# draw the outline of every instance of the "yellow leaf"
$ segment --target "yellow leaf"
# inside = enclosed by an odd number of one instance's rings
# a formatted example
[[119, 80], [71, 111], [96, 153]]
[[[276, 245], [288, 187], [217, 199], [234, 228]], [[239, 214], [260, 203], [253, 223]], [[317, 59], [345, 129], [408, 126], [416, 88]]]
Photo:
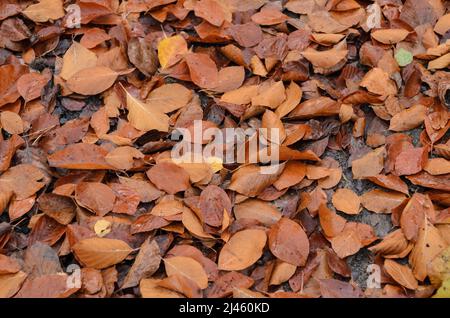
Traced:
[[183, 54], [188, 52], [187, 42], [185, 40], [181, 35], [177, 35], [170, 37], [166, 38], [160, 41], [158, 45], [158, 55], [159, 61], [163, 69], [173, 65], [180, 60]]

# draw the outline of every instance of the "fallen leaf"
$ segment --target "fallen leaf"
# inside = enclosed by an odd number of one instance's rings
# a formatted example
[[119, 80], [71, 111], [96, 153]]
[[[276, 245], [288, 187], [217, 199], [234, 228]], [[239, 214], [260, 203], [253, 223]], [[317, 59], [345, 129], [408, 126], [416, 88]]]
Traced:
[[27, 164], [21, 164], [10, 168], [0, 176], [0, 187], [6, 187], [7, 189], [11, 189], [15, 196], [15, 200], [22, 200], [32, 196], [43, 187], [45, 186], [45, 182], [43, 180], [45, 176], [42, 170], [33, 165]]
[[418, 283], [411, 270], [407, 265], [402, 265], [392, 260], [386, 259], [384, 263], [384, 269], [396, 282], [405, 287], [412, 290], [416, 290], [418, 287]]
[[175, 64], [180, 61], [184, 54], [188, 53], [188, 48], [186, 40], [180, 35], [173, 35], [175, 36], [165, 38], [161, 40], [158, 44], [158, 55], [159, 61], [163, 69], [167, 68]]
[[97, 58], [96, 54], [77, 42], [75, 40], [66, 52], [63, 57], [63, 63], [61, 71], [59, 75], [64, 79], [67, 80], [80, 71], [84, 69], [95, 67], [97, 64]]
[[337, 190], [333, 195], [332, 200], [333, 206], [338, 210], [347, 214], [358, 214], [360, 211], [360, 199], [357, 194], [355, 194], [351, 189], [342, 188]]
[[175, 256], [173, 257], [165, 258], [164, 261], [167, 276], [171, 276], [177, 274], [185, 277], [193, 281], [197, 284], [199, 288], [204, 289], [208, 286], [208, 278], [206, 273], [204, 269], [200, 263], [193, 259], [189, 257], [181, 256]]
[[66, 83], [68, 88], [72, 91], [84, 95], [95, 95], [103, 92], [112, 86], [117, 78], [119, 74], [107, 67], [101, 66], [97, 66], [89, 68], [85, 68], [79, 71], [74, 74], [68, 79]]
[[50, 20], [56, 20], [62, 18], [65, 14], [63, 6], [63, 0], [40, 0], [39, 3], [28, 6], [23, 12], [24, 15], [30, 19], [35, 22], [46, 22]]
[[377, 29], [379, 30], [372, 31], [371, 34], [372, 38], [384, 44], [394, 44], [402, 41], [407, 37], [409, 33], [407, 30], [403, 29]]
[[309, 254], [309, 243], [307, 235], [299, 224], [285, 217], [280, 219], [277, 223], [272, 226], [268, 236], [269, 246], [270, 251], [279, 259], [290, 264], [298, 266], [304, 266]]
[[160, 265], [161, 259], [160, 250], [158, 245], [156, 241], [154, 240], [147, 239], [141, 246], [140, 250], [132, 266], [128, 272], [125, 278], [123, 283], [122, 288], [127, 288], [137, 286], [142, 279], [147, 277], [151, 277], [158, 269]]
[[278, 209], [272, 205], [264, 201], [256, 199], [249, 199], [241, 203], [235, 205], [234, 209], [234, 213], [236, 220], [245, 219], [254, 219], [267, 226], [271, 226], [278, 222], [281, 219], [282, 215]]
[[108, 151], [101, 147], [93, 144], [78, 143], [66, 146], [65, 148], [54, 153], [48, 156], [49, 165], [53, 167], [69, 169], [84, 169], [88, 170], [109, 169], [113, 168], [106, 162], [105, 158], [108, 153]]
[[282, 172], [284, 166], [280, 166], [274, 169], [273, 173], [265, 174], [261, 167], [254, 165], [248, 165], [239, 169], [232, 175], [231, 182], [228, 188], [232, 190], [250, 197], [258, 196], [262, 191], [276, 181]]
[[190, 53], [185, 56], [185, 59], [189, 70], [192, 81], [201, 88], [213, 88], [217, 86], [219, 78], [218, 73], [217, 67], [214, 61], [207, 54], [201, 53]]
[[384, 163], [384, 159], [385, 149], [384, 147], [380, 147], [368, 153], [359, 159], [353, 160], [352, 164], [352, 168], [353, 178], [358, 179], [370, 177], [377, 175], [382, 171]]
[[95, 237], [81, 240], [72, 247], [74, 253], [78, 260], [86, 266], [97, 269], [103, 269], [121, 262], [133, 251], [128, 244], [121, 240], [104, 238]]
[[95, 213], [99, 216], [104, 216], [113, 209], [116, 196], [110, 187], [102, 183], [96, 182], [82, 182], [77, 185], [75, 192], [75, 198], [78, 204], [90, 210]]
[[187, 190], [190, 185], [189, 180], [189, 175], [184, 169], [173, 163], [167, 162], [160, 162], [147, 171], [147, 175], [152, 183], [159, 189], [168, 193], [169, 194], [174, 194], [178, 192]]
[[169, 119], [167, 115], [166, 115], [158, 109], [156, 109], [132, 96], [127, 90], [126, 92], [126, 103], [128, 111], [128, 119], [131, 125], [135, 128], [141, 130], [145, 132], [151, 130], [156, 130], [160, 131], [167, 132], [169, 128]]
[[399, 132], [416, 128], [422, 124], [425, 118], [427, 109], [424, 105], [417, 104], [400, 112], [396, 114], [391, 118], [390, 123], [389, 130]]
[[10, 274], [0, 275], [0, 297], [3, 298], [10, 298], [16, 294], [19, 290], [21, 287], [27, 276], [26, 272], [20, 271], [19, 272], [12, 274]]
[[377, 189], [376, 189], [365, 192], [360, 198], [362, 206], [368, 210], [377, 213], [392, 213], [392, 210], [398, 206], [406, 199], [405, 195], [395, 192], [389, 192]]
[[7, 132], [11, 134], [22, 134], [24, 131], [24, 124], [21, 117], [17, 114], [13, 112], [9, 111], [4, 111], [0, 113], [0, 122], [3, 129]]
[[251, 229], [247, 229], [238, 232], [232, 236], [229, 240], [223, 247], [219, 255], [218, 264], [219, 270], [228, 270], [226, 271], [240, 270], [244, 269], [254, 264], [262, 255], [263, 249], [266, 243], [267, 238], [266, 234], [263, 230]]
[[129, 170], [133, 167], [134, 159], [144, 158], [144, 155], [137, 149], [133, 147], [127, 146], [121, 146], [123, 147], [118, 147], [114, 149], [105, 156], [105, 161], [113, 167], [117, 169], [125, 170]]

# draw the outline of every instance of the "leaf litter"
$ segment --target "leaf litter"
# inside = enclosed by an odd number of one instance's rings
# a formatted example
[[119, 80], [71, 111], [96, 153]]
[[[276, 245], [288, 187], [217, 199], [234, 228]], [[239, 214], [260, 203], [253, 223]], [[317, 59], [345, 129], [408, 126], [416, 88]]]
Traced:
[[[441, 0], [378, 1], [370, 4], [356, 1], [182, 0], [158, 1], [76, 1], [82, 16], [75, 22], [66, 0], [17, 1], [7, 0], [0, 21], [0, 297], [436, 297], [449, 297], [450, 129], [450, 6]], [[230, 164], [213, 155], [201, 164], [169, 157], [176, 144], [170, 137], [177, 127], [193, 132], [196, 119], [209, 128], [225, 131], [229, 128], [277, 129], [279, 139], [268, 129], [259, 138], [271, 143], [270, 151], [279, 153], [280, 163], [265, 174], [262, 152], [247, 154], [243, 161]], [[383, 278], [379, 289], [367, 286], [367, 265], [381, 266]], [[73, 263], [81, 267], [81, 287], [67, 287], [69, 273], [62, 270]], [[216, 139], [208, 137], [193, 141], [193, 146], [210, 147]], [[219, 145], [226, 150], [233, 142]]]

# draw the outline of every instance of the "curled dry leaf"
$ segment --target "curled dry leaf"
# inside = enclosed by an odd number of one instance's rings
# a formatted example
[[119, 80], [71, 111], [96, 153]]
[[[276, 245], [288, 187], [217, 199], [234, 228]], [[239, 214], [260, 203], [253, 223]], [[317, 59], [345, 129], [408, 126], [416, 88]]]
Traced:
[[305, 232], [299, 224], [287, 218], [283, 217], [277, 223], [272, 226], [268, 236], [269, 242], [269, 250], [279, 259], [290, 264], [298, 266], [304, 266], [309, 254], [309, 241]]
[[308, 49], [302, 52], [302, 56], [312, 63], [314, 67], [316, 72], [321, 73], [326, 73], [326, 71], [321, 71], [330, 69], [334, 67], [343, 61], [345, 61], [348, 51], [347, 49], [338, 47], [340, 48], [333, 48], [329, 50], [323, 51], [319, 51], [312, 49]]
[[398, 229], [385, 236], [381, 242], [368, 249], [374, 253], [383, 255], [386, 258], [401, 258], [406, 256], [410, 252], [412, 248], [412, 244], [407, 240], [401, 229]]
[[333, 206], [338, 210], [345, 213], [350, 214], [358, 214], [360, 210], [360, 199], [356, 193], [349, 189], [342, 188], [337, 190], [333, 195], [332, 200]]
[[229, 240], [223, 247], [219, 254], [218, 265], [219, 270], [228, 270], [226, 271], [240, 270], [244, 269], [254, 264], [261, 256], [264, 248], [266, 244], [267, 236], [263, 230], [251, 229], [247, 229], [238, 232], [232, 236]]
[[128, 244], [121, 240], [104, 238], [95, 237], [84, 239], [76, 243], [72, 248], [75, 255], [80, 262], [89, 267], [97, 269], [103, 269], [121, 262], [133, 251]]

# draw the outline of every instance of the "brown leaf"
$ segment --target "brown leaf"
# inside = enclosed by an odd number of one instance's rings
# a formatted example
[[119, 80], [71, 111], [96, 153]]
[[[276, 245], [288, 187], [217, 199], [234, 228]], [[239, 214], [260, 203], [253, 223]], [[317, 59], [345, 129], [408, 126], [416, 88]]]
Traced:
[[13, 274], [18, 272], [21, 270], [21, 266], [19, 264], [15, 259], [2, 254], [0, 254], [0, 275], [9, 274]]
[[73, 251], [78, 260], [86, 266], [97, 269], [103, 269], [121, 262], [133, 251], [128, 244], [123, 241], [115, 239], [101, 238], [95, 237], [81, 240], [72, 247]]
[[223, 23], [226, 18], [225, 7], [219, 2], [215, 0], [200, 0], [195, 3], [194, 8], [194, 12], [196, 16], [204, 19], [213, 25], [220, 27]]
[[66, 52], [63, 57], [63, 65], [61, 71], [59, 75], [66, 80], [70, 79], [73, 75], [84, 69], [95, 67], [97, 63], [97, 57], [95, 54], [79, 43], [74, 41]]
[[358, 179], [365, 178], [377, 175], [381, 172], [383, 168], [384, 161], [385, 147], [380, 147], [368, 153], [362, 157], [356, 160], [353, 160], [352, 164], [352, 168], [353, 178]]
[[63, 1], [61, 0], [40, 0], [39, 3], [28, 6], [23, 12], [24, 15], [30, 19], [35, 22], [46, 22], [49, 20], [56, 20], [63, 17], [65, 13], [64, 14]]
[[428, 274], [427, 265], [442, 251], [443, 251], [447, 244], [446, 243], [441, 236], [439, 230], [434, 227], [426, 218], [421, 225], [417, 241], [409, 257], [409, 262], [411, 265], [415, 278], [420, 281], [424, 280]]
[[308, 257], [309, 251], [309, 242], [305, 232], [299, 224], [287, 218], [281, 218], [277, 223], [272, 226], [269, 235], [269, 247], [271, 252], [279, 259], [290, 264], [298, 266], [304, 266]]
[[288, 17], [278, 10], [271, 8], [264, 8], [259, 12], [251, 16], [252, 21], [258, 24], [263, 25], [270, 25], [279, 24], [287, 20]]
[[218, 266], [220, 270], [228, 270], [226, 271], [240, 270], [244, 269], [252, 265], [261, 257], [267, 238], [266, 234], [263, 230], [251, 229], [247, 229], [238, 232], [232, 236], [226, 244], [225, 244], [220, 252], [218, 262]]
[[307, 166], [303, 163], [296, 161], [287, 162], [283, 171], [277, 181], [274, 182], [273, 185], [277, 190], [281, 190], [295, 185], [299, 183], [305, 178]]
[[138, 68], [141, 72], [147, 76], [152, 76], [156, 72], [158, 65], [158, 57], [155, 50], [152, 45], [150, 39], [146, 38], [142, 38], [132, 37], [128, 43], [128, 57], [131, 63]]
[[361, 203], [363, 207], [370, 211], [377, 213], [392, 213], [392, 209], [398, 206], [406, 199], [405, 195], [395, 192], [391, 192], [383, 191], [378, 189], [374, 189], [366, 192], [361, 196]]
[[15, 195], [16, 200], [22, 200], [27, 198], [31, 196], [41, 189], [46, 184], [42, 181], [45, 176], [43, 172], [38, 168], [32, 165], [28, 164], [21, 164], [10, 168], [4, 173], [0, 177], [0, 187], [5, 187], [11, 189]]
[[337, 214], [328, 208], [325, 204], [321, 204], [319, 208], [319, 216], [320, 224], [325, 235], [332, 238], [336, 236], [341, 233], [344, 227], [347, 222], [343, 217]]
[[213, 185], [208, 185], [201, 193], [199, 202], [199, 206], [201, 213], [201, 222], [214, 227], [218, 227], [222, 226], [224, 213], [231, 215], [232, 204], [228, 196], [225, 191], [217, 186]]
[[69, 276], [64, 273], [58, 273], [56, 274], [46, 275], [38, 277], [32, 278], [27, 278], [22, 287], [20, 291], [16, 294], [15, 298], [67, 298], [73, 294], [78, 291], [78, 287], [68, 285]]
[[24, 131], [24, 124], [20, 116], [17, 114], [13, 112], [9, 111], [4, 111], [0, 113], [0, 122], [3, 129], [7, 132], [11, 134], [22, 134]]
[[306, 119], [315, 117], [326, 116], [331, 116], [338, 115], [340, 110], [339, 103], [330, 98], [321, 96], [322, 97], [312, 98], [299, 104], [289, 115], [288, 117], [294, 119]]
[[208, 289], [207, 296], [211, 298], [222, 298], [230, 296], [233, 292], [234, 288], [249, 288], [253, 285], [254, 281], [253, 279], [238, 272], [231, 271], [233, 272], [228, 272], [221, 275], [214, 283], [210, 289]]
[[137, 286], [142, 279], [147, 277], [151, 277], [158, 269], [160, 265], [161, 259], [160, 250], [158, 245], [156, 241], [154, 240], [147, 239], [141, 246], [138, 254], [132, 266], [128, 272], [125, 278], [123, 283], [122, 288], [127, 288]]
[[423, 168], [425, 171], [432, 175], [438, 175], [449, 174], [450, 172], [450, 161], [443, 158], [430, 158], [432, 159], [428, 159], [428, 160]]
[[18, 64], [8, 64], [0, 66], [0, 76], [3, 80], [0, 83], [0, 107], [6, 105], [6, 104], [15, 102], [20, 96], [19, 91], [18, 93], [16, 82], [20, 76], [28, 72], [28, 68], [24, 65]]
[[167, 276], [178, 275], [185, 277], [193, 281], [197, 284], [199, 288], [204, 289], [208, 286], [208, 278], [206, 273], [204, 269], [201, 264], [192, 258], [183, 256], [172, 256], [174, 257], [165, 258], [164, 261]]
[[79, 71], [74, 74], [68, 79], [66, 83], [69, 89], [74, 92], [84, 95], [95, 95], [103, 92], [113, 85], [119, 74], [116, 72], [106, 67], [102, 66], [97, 66], [89, 68], [83, 69]]
[[51, 193], [44, 193], [38, 198], [39, 209], [45, 213], [45, 214], [54, 219], [61, 224], [66, 225], [70, 223], [75, 216], [76, 212], [76, 207], [72, 199], [62, 196]]
[[403, 286], [409, 289], [414, 290], [418, 288], [418, 283], [411, 270], [407, 265], [402, 265], [392, 260], [386, 259], [384, 263], [384, 268], [387, 273], [398, 283]]
[[48, 156], [48, 161], [50, 166], [53, 167], [69, 169], [83, 169], [88, 170], [111, 169], [112, 167], [106, 162], [105, 157], [108, 153], [108, 151], [101, 147], [94, 144], [77, 143], [66, 146], [65, 148], [54, 153]]
[[140, 282], [140, 291], [143, 298], [182, 298], [184, 297], [180, 294], [176, 292], [166, 288], [159, 286], [158, 283], [162, 280], [158, 279], [148, 278], [150, 279], [142, 279]]
[[333, 195], [332, 200], [333, 206], [338, 210], [345, 213], [350, 214], [358, 214], [360, 211], [360, 198], [353, 191], [349, 189], [342, 188], [337, 190]]
[[261, 127], [263, 129], [262, 133], [266, 139], [267, 139], [271, 142], [276, 144], [280, 144], [284, 141], [286, 137], [286, 133], [283, 124], [278, 116], [273, 112], [269, 110], [266, 110], [262, 118]]
[[113, 209], [116, 196], [110, 187], [104, 184], [97, 182], [82, 182], [77, 185], [75, 192], [75, 198], [78, 204], [90, 210], [95, 213], [99, 216], [104, 216]]
[[397, 191], [403, 193], [407, 195], [409, 194], [408, 190], [408, 186], [403, 182], [401, 178], [397, 176], [392, 174], [386, 175], [379, 174], [379, 175], [372, 176], [367, 178], [369, 180], [378, 185], [388, 189]]
[[172, 83], [161, 86], [150, 92], [150, 93], [146, 99], [145, 102], [146, 107], [159, 111], [163, 113], [169, 113], [179, 109], [186, 106], [192, 98], [192, 91], [181, 85], [176, 83]]
[[185, 59], [189, 70], [192, 81], [201, 88], [213, 88], [217, 86], [219, 78], [217, 67], [214, 61], [207, 54], [201, 53], [190, 53], [185, 56]]
[[272, 226], [280, 220], [282, 216], [278, 209], [272, 205], [268, 203], [261, 200], [255, 199], [248, 199], [241, 203], [235, 205], [234, 209], [234, 213], [236, 220], [245, 219], [254, 219], [267, 226]]
[[229, 186], [229, 189], [245, 195], [252, 197], [256, 196], [278, 179], [283, 170], [284, 166], [280, 166], [273, 171], [275, 172], [268, 174], [264, 174], [262, 168], [258, 166], [254, 165], [248, 165], [239, 169], [232, 175], [231, 182]]
[[127, 146], [121, 146], [123, 147], [118, 147], [109, 152], [105, 157], [105, 161], [113, 167], [117, 169], [124, 170], [128, 170], [133, 167], [134, 159], [144, 158], [144, 155], [137, 149], [133, 147]]
[[389, 130], [398, 132], [413, 129], [421, 125], [425, 118], [427, 109], [424, 105], [417, 104], [400, 112], [396, 114], [391, 118], [390, 123]]
[[142, 102], [136, 98], [131, 95], [127, 90], [126, 92], [126, 103], [128, 111], [128, 119], [131, 125], [135, 128], [146, 132], [150, 130], [156, 130], [160, 131], [167, 132], [169, 128], [169, 120], [168, 116], [164, 114], [161, 110], [157, 109], [146, 103]]
[[372, 31], [371, 34], [372, 38], [384, 44], [395, 44], [402, 41], [407, 37], [409, 33], [407, 30], [403, 29], [377, 29], [379, 30]]
[[159, 189], [168, 193], [169, 194], [174, 194], [178, 192], [187, 190], [190, 186], [188, 173], [182, 168], [173, 163], [169, 162], [160, 162], [147, 171], [147, 175], [152, 183]]
[[0, 297], [3, 298], [9, 298], [13, 296], [18, 292], [27, 276], [26, 272], [20, 271], [19, 272], [12, 274], [10, 274], [0, 275]]

